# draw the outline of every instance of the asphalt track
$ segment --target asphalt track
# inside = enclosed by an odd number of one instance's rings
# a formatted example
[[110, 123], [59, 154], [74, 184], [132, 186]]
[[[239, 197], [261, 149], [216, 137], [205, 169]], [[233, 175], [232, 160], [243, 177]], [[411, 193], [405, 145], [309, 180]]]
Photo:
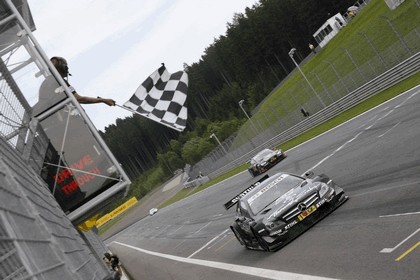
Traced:
[[274, 253], [247, 250], [240, 245], [228, 228], [233, 221], [234, 209], [225, 210], [222, 205], [259, 178], [252, 178], [248, 173], [244, 172], [163, 209], [153, 216], [137, 217], [142, 219], [106, 240], [111, 250], [119, 256], [128, 272], [136, 279], [281, 279], [290, 280], [310, 279], [413, 280], [420, 279], [420, 90], [419, 86], [324, 134], [289, 151], [286, 159], [269, 171], [269, 175], [281, 170], [301, 174], [310, 169], [317, 173], [326, 173], [347, 192], [350, 198], [346, 203], [284, 248]]

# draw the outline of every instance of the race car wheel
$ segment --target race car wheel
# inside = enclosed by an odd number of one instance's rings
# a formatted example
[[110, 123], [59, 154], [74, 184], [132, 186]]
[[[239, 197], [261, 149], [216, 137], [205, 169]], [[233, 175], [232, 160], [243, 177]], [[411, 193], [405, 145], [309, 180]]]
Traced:
[[252, 232], [254, 236], [257, 240], [261, 248], [265, 251], [270, 251], [269, 247], [267, 243], [261, 236], [261, 235], [252, 228]]
[[251, 168], [248, 169], [248, 170], [252, 177], [255, 177], [257, 175], [253, 169]]
[[237, 224], [233, 224], [235, 225], [231, 225], [230, 227], [235, 236], [241, 245], [245, 245], [244, 239], [243, 239], [241, 234], [242, 230], [240, 228]]

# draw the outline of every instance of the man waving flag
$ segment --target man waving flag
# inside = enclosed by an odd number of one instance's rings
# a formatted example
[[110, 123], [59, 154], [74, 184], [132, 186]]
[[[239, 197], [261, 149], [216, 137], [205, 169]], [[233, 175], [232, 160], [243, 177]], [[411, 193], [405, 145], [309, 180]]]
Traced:
[[179, 131], [183, 131], [186, 127], [187, 115], [187, 108], [185, 105], [187, 94], [186, 96], [188, 85], [188, 76], [186, 72], [180, 71], [172, 74], [168, 72], [163, 62], [161, 67], [153, 73], [139, 86], [134, 94], [123, 106], [130, 109], [132, 111], [157, 122]]

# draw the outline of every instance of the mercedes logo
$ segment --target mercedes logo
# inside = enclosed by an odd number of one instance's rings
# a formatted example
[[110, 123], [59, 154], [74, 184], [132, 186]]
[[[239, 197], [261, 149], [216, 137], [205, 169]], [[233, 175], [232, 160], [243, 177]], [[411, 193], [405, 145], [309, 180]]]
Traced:
[[302, 212], [307, 209], [307, 206], [303, 203], [299, 203], [297, 207], [300, 212]]

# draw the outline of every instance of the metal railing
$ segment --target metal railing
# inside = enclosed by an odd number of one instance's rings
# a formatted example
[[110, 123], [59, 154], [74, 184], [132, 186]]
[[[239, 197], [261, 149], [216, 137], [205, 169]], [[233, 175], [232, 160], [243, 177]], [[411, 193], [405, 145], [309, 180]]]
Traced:
[[0, 137], [0, 196], [1, 200], [0, 209], [0, 279], [81, 279], [108, 279], [111, 273], [99, 259], [101, 252], [94, 252], [81, 237], [81, 235], [63, 212], [39, 175], [21, 158], [20, 154]]
[[[97, 234], [91, 231], [86, 233], [78, 230], [77, 225], [89, 214], [89, 210], [104, 203], [105, 198], [94, 201], [96, 197], [88, 201], [88, 207], [79, 206], [73, 211], [64, 212], [41, 175], [45, 170], [47, 155], [50, 151], [51, 139], [39, 123], [44, 119], [38, 116], [34, 116], [30, 97], [38, 93], [40, 81], [47, 76], [60, 77], [31, 32], [35, 29], [27, 1], [0, 0], [0, 279], [110, 279], [113, 274], [102, 260], [103, 254], [107, 249]], [[63, 103], [72, 104], [78, 118], [83, 120], [88, 136], [94, 139], [96, 145], [119, 172], [120, 176], [115, 188], [110, 188], [104, 191], [109, 197], [126, 192], [130, 181], [99, 135], [92, 123], [62, 80], [59, 78], [68, 97]], [[51, 114], [61, 109], [59, 104], [48, 109]], [[21, 5], [16, 7], [13, 3]]]
[[[220, 147], [216, 147], [209, 155], [193, 166], [190, 176], [194, 178], [200, 171], [207, 176], [212, 178], [246, 162], [254, 155], [263, 148], [277, 146], [320, 124], [354, 106], [366, 99], [419, 71], [420, 28], [416, 25], [413, 30], [404, 36], [396, 34], [399, 39], [392, 45], [385, 49], [380, 50], [375, 46], [374, 35], [374, 30], [358, 33], [356, 39], [362, 40], [351, 49], [342, 49], [339, 55], [340, 59], [331, 58], [331, 61], [324, 61], [310, 73], [307, 74], [326, 105], [324, 108], [303, 82], [287, 91], [273, 103], [258, 106], [267, 106], [266, 114], [253, 114], [253, 124], [256, 124], [258, 131], [254, 133], [254, 126], [249, 122], [245, 123], [241, 133], [235, 138], [234, 143], [230, 140], [222, 143], [228, 152], [227, 154], [222, 151]], [[345, 63], [353, 65], [353, 70], [346, 73], [341, 72], [345, 69], [334, 61], [345, 61]], [[303, 117], [300, 108], [304, 108], [312, 114], [309, 118]], [[379, 19], [382, 23], [384, 28], [391, 28], [387, 19]], [[367, 55], [369, 59], [362, 59]], [[364, 53], [359, 53], [362, 48]], [[362, 65], [359, 61], [365, 61]]]

